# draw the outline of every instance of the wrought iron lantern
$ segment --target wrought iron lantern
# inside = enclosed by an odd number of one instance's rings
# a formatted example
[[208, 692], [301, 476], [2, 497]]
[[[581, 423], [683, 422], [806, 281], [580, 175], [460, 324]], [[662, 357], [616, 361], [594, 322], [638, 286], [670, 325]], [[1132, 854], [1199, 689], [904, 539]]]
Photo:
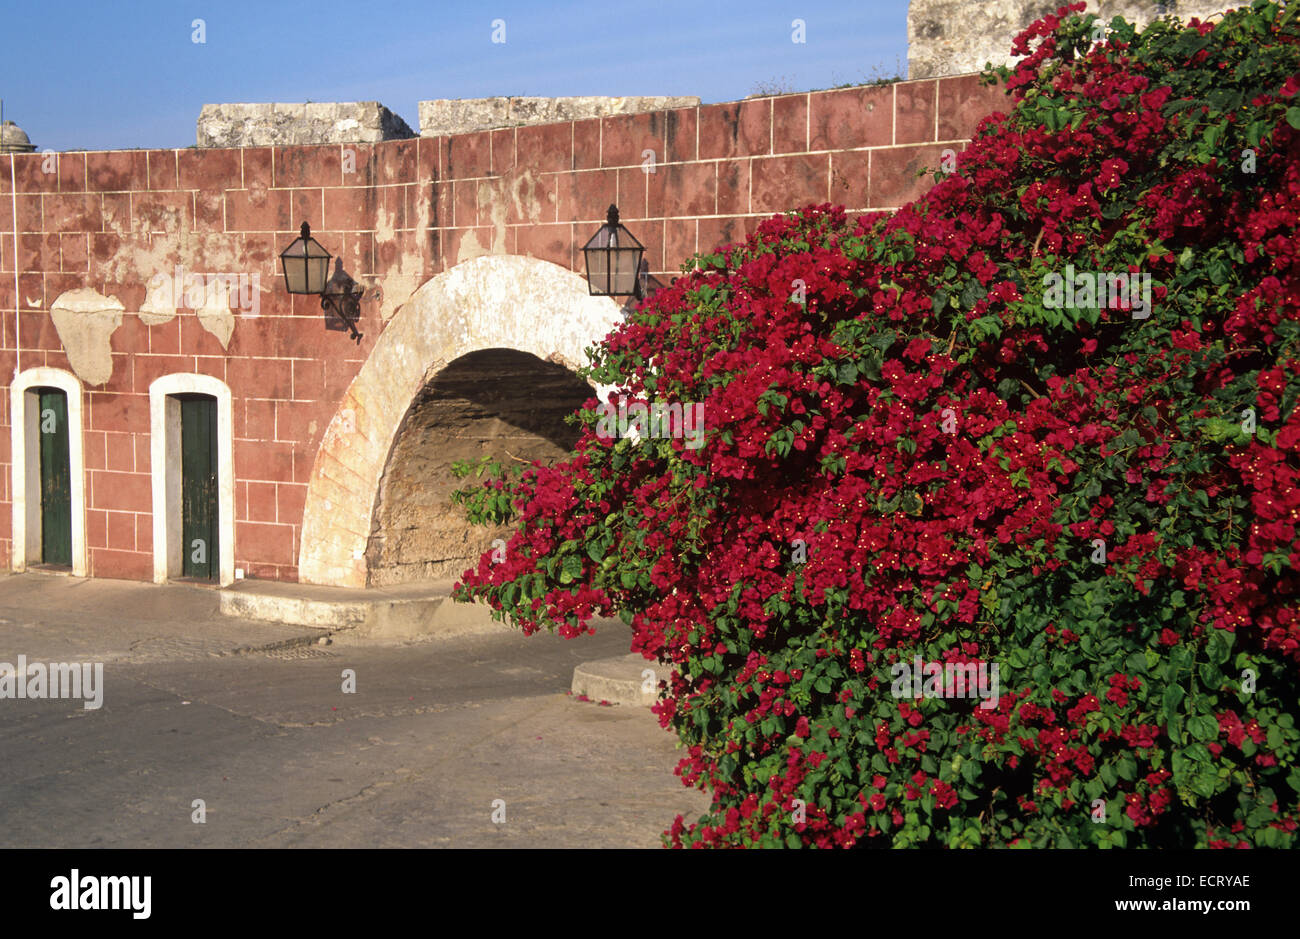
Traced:
[[[280, 254], [287, 293], [307, 295], [315, 294], [320, 296], [322, 310], [326, 311], [326, 327], [332, 329], [346, 328], [358, 345], [363, 335], [355, 328], [360, 316], [360, 302], [365, 290], [343, 270], [341, 258], [336, 260], [334, 274], [329, 276], [329, 265], [332, 255], [312, 237], [308, 223], [303, 222], [299, 237]], [[344, 326], [335, 325], [339, 319]]]
[[321, 294], [324, 290], [329, 271], [330, 253], [311, 237], [309, 224], [305, 222], [301, 225], [300, 237], [290, 244], [280, 255], [287, 291], [291, 294]]
[[619, 213], [615, 204], [608, 208], [606, 223], [592, 237], [583, 248], [590, 296], [628, 297], [641, 298], [644, 294], [643, 286], [642, 259], [644, 247], [619, 221]]

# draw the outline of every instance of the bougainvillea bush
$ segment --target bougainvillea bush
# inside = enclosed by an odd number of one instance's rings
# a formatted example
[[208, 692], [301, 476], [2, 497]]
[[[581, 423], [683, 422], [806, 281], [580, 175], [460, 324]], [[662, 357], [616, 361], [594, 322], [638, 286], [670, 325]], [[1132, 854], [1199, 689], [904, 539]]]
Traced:
[[[1008, 86], [1008, 110], [983, 120], [970, 147], [925, 196], [889, 216], [853, 219], [829, 205], [767, 219], [747, 241], [706, 257], [639, 308], [593, 352], [589, 378], [634, 400], [703, 403], [707, 431], [698, 449], [673, 436], [621, 438], [598, 432], [597, 400], [579, 414], [585, 431], [570, 459], [465, 490], [472, 518], [516, 521], [504, 558], [488, 553], [457, 589], [462, 598], [482, 598], [529, 633], [549, 625], [575, 636], [598, 614], [621, 615], [633, 628], [635, 649], [665, 664], [659, 719], [685, 747], [678, 774], [713, 797], [704, 818], [674, 820], [664, 839], [673, 846], [1294, 846], [1300, 814], [1297, 717], [1300, 664], [1300, 366], [1300, 26], [1296, 8], [1261, 2], [1211, 23], [1098, 24], [1076, 4], [1037, 22], [1017, 39], [1020, 66], [987, 76]], [[928, 663], [997, 667], [995, 696], [929, 682]], [[920, 664], [928, 685], [895, 682], [895, 666]]]

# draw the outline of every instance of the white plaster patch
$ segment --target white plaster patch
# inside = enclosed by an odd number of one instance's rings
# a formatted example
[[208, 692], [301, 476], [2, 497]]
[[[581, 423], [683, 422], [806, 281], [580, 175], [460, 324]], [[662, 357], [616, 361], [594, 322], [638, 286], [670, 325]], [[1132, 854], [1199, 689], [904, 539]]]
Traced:
[[488, 251], [480, 245], [476, 232], [472, 229], [463, 235], [459, 243], [456, 264], [460, 264], [487, 255]]
[[[410, 297], [421, 283], [426, 265], [420, 253], [407, 251], [397, 256], [395, 265], [391, 265], [382, 274], [383, 286], [379, 312], [382, 322], [387, 323], [400, 306]], [[395, 241], [398, 237], [395, 218], [382, 207], [377, 208], [375, 236], [376, 248], [382, 243]]]
[[223, 298], [217, 297], [215, 302], [210, 298], [201, 309], [197, 310], [198, 319], [201, 326], [218, 339], [224, 349], [227, 348], [235, 325], [235, 317], [229, 306], [222, 302]]
[[156, 275], [150, 282], [147, 288], [147, 295], [138, 313], [139, 319], [148, 326], [162, 325], [174, 318], [177, 312], [175, 305], [171, 280], [165, 275]]
[[115, 296], [105, 297], [92, 288], [77, 288], [60, 295], [51, 306], [50, 315], [74, 373], [88, 385], [102, 385], [111, 378], [113, 367], [111, 341], [112, 334], [120, 326], [125, 307]]
[[492, 244], [487, 253], [498, 255], [506, 254], [508, 202], [509, 195], [506, 189], [506, 183], [499, 178], [480, 181], [476, 193], [476, 201], [479, 214], [480, 224], [486, 208], [492, 230]]
[[396, 270], [390, 269], [384, 279], [384, 290], [382, 296], [380, 310], [381, 321], [387, 323], [401, 306], [414, 292], [421, 282], [423, 265], [418, 260], [413, 260], [403, 255]]
[[510, 185], [510, 193], [516, 212], [522, 216], [526, 216], [530, 223], [536, 224], [541, 221], [542, 205], [536, 194], [536, 181], [530, 171], [526, 170], [513, 179]]

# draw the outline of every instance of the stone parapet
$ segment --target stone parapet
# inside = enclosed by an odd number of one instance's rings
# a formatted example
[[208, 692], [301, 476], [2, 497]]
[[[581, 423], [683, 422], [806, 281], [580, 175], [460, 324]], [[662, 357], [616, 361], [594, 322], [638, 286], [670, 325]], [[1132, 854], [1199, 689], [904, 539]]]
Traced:
[[346, 143], [369, 143], [417, 136], [402, 118], [378, 102], [247, 103], [204, 104], [197, 122], [197, 146], [201, 148], [225, 148]]
[[579, 96], [575, 97], [494, 97], [474, 99], [440, 99], [419, 102], [420, 136], [445, 136], [514, 126], [540, 124], [699, 106], [701, 98], [688, 96]]

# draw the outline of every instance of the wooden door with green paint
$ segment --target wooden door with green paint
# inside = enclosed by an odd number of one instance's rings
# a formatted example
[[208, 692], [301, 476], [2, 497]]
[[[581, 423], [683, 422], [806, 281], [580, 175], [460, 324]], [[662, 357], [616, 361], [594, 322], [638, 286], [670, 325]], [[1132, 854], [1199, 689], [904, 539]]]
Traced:
[[219, 566], [218, 517], [217, 489], [216, 399], [205, 395], [187, 395], [181, 397], [181, 467], [183, 576], [198, 579], [217, 580]]
[[71, 482], [67, 399], [65, 391], [43, 388], [36, 391], [38, 397], [41, 529], [41, 564], [71, 566]]

